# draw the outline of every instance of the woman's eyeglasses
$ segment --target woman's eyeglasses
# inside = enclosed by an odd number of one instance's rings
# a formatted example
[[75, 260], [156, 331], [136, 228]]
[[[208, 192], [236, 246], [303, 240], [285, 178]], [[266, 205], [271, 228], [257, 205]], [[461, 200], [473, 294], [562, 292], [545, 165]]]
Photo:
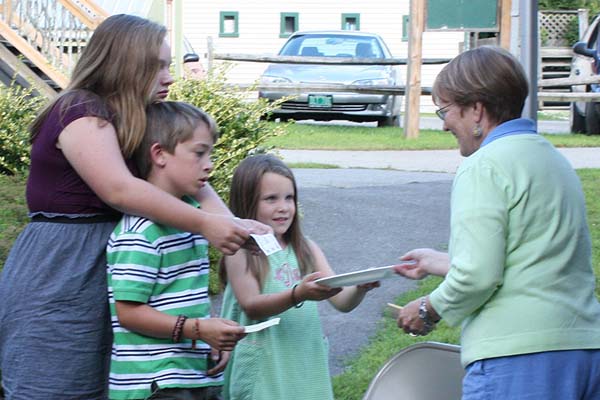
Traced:
[[445, 118], [449, 110], [447, 110], [453, 103], [449, 104], [448, 105], [438, 109], [435, 111], [436, 115], [442, 120], [445, 120]]

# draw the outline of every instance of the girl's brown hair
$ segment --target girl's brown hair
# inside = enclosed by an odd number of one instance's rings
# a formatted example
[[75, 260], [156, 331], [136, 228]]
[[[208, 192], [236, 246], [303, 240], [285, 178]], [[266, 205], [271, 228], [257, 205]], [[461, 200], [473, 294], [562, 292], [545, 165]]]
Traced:
[[60, 101], [60, 112], [64, 113], [74, 103], [88, 102], [96, 105], [98, 97], [105, 108], [94, 110], [98, 117], [114, 124], [122, 153], [127, 158], [131, 156], [142, 140], [146, 125], [145, 107], [151, 102], [156, 78], [160, 69], [159, 55], [166, 36], [166, 27], [148, 20], [130, 15], [120, 14], [109, 17], [100, 24], [92, 36], [73, 71], [70, 83], [66, 90], [44, 109], [31, 125], [31, 142], [35, 139], [50, 111]]
[[[297, 258], [301, 275], [304, 276], [314, 271], [314, 257], [307, 240], [302, 233], [298, 215], [297, 192], [297, 185], [292, 171], [280, 160], [272, 155], [261, 154], [249, 157], [243, 160], [236, 169], [233, 176], [230, 193], [230, 210], [238, 217], [246, 219], [256, 219], [258, 206], [260, 199], [260, 186], [263, 175], [268, 172], [274, 173], [290, 179], [293, 185], [294, 193], [295, 213], [290, 228], [284, 233], [284, 239], [288, 245], [292, 246]], [[247, 251], [247, 268], [257, 280], [262, 288], [269, 271], [269, 263], [267, 257], [263, 254], [256, 256]], [[220, 271], [220, 276], [223, 283], [227, 280], [225, 268], [222, 261]]]

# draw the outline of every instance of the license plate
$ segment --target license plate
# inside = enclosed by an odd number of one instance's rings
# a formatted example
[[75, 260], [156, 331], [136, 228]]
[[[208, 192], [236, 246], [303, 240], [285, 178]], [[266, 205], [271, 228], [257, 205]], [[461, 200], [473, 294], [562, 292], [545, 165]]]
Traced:
[[333, 100], [331, 95], [309, 95], [308, 98], [308, 106], [314, 108], [331, 108], [333, 104]]

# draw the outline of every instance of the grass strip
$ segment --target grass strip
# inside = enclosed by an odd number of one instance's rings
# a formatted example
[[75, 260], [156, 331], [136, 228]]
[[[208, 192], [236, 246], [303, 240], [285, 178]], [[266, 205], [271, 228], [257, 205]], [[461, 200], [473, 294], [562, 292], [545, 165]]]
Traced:
[[[442, 321], [432, 333], [425, 337], [412, 337], [407, 335], [396, 326], [394, 313], [387, 306], [383, 318], [379, 323], [377, 331], [371, 339], [369, 344], [362, 349], [356, 357], [348, 360], [346, 369], [343, 373], [333, 378], [334, 395], [336, 399], [352, 400], [361, 400], [370, 382], [382, 366], [394, 355], [402, 349], [417, 342], [430, 341], [455, 344], [459, 344], [460, 328], [450, 328]], [[600, 271], [600, 184], [600, 169], [582, 169], [577, 171], [585, 191], [588, 220], [592, 241], [593, 265], [596, 278], [596, 295], [600, 295], [599, 283]], [[395, 304], [403, 305], [417, 298], [430, 293], [441, 282], [441, 278], [435, 277], [430, 277], [420, 282], [416, 289], [403, 294], [396, 299]]]
[[[286, 133], [268, 140], [267, 145], [271, 145], [277, 148], [295, 150], [301, 149], [320, 150], [416, 150], [457, 149], [457, 141], [451, 133], [437, 130], [421, 130], [417, 139], [406, 139], [401, 128], [390, 127], [380, 128], [365, 126], [350, 126], [328, 125], [298, 124], [290, 123], [286, 129]], [[544, 134], [542, 135], [557, 147], [600, 147], [600, 135], [566, 134]]]

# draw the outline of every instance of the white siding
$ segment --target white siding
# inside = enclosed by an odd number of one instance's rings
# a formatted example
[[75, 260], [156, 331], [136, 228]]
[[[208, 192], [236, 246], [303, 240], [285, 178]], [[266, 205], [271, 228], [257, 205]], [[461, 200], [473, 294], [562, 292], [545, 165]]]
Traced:
[[[360, 14], [360, 31], [378, 33], [387, 44], [394, 57], [406, 59], [408, 42], [402, 40], [402, 24], [403, 16], [408, 14], [410, 0], [369, 2], [356, 0], [307, 0], [299, 1], [271, 0], [243, 1], [227, 0], [213, 1], [183, 0], [183, 32], [206, 65], [207, 47], [207, 37], [212, 37], [215, 53], [276, 54], [287, 39], [280, 37], [280, 12], [298, 13], [298, 30], [336, 30], [341, 28], [341, 14]], [[459, 45], [464, 39], [463, 32], [425, 32], [423, 38], [423, 58], [451, 58], [459, 54]], [[229, 76], [231, 83], [250, 83], [256, 81], [266, 66], [265, 63], [236, 63]], [[238, 13], [239, 37], [219, 37], [220, 11], [233, 11]], [[443, 66], [423, 66], [422, 73], [422, 86], [431, 86], [436, 75]], [[422, 96], [422, 111], [431, 112], [433, 108], [429, 96]], [[404, 77], [406, 69], [401, 68]]]

